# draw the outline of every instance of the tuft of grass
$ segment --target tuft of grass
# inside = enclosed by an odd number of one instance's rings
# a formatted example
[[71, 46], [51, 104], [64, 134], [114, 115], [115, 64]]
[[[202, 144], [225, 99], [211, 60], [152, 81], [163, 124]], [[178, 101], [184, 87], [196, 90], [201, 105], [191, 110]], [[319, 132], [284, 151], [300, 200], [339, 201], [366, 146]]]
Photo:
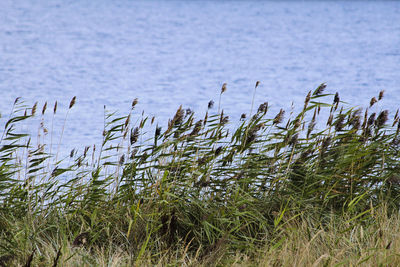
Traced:
[[[92, 146], [72, 149], [69, 156], [59, 160], [59, 147], [54, 155], [52, 148], [52, 133], [47, 144], [46, 102], [38, 115], [36, 102], [30, 109], [20, 98], [16, 100], [9, 118], [5, 123], [0, 145], [0, 265], [100, 266], [165, 265], [260, 265], [267, 266], [320, 265], [382, 265], [397, 266], [399, 262], [397, 228], [399, 229], [400, 145], [398, 112], [391, 120], [389, 110], [376, 110], [384, 96], [383, 91], [364, 108], [352, 107], [340, 100], [339, 94], [325, 93], [326, 83], [307, 94], [303, 107], [297, 114], [280, 109], [277, 115], [269, 115], [267, 102], [261, 104], [256, 113], [252, 115], [257, 83], [254, 90], [249, 116], [242, 116], [235, 129], [220, 106], [226, 84], [222, 85], [217, 112], [213, 111], [213, 100], [208, 105], [208, 110], [204, 117], [196, 118], [195, 113], [180, 106], [164, 130], [154, 123], [154, 119], [135, 112], [138, 99], [133, 100], [131, 111], [125, 117], [105, 110], [102, 143], [100, 147]], [[35, 116], [41, 116], [37, 139], [22, 130], [34, 120]], [[52, 113], [51, 128], [56, 117], [57, 101]], [[76, 103], [75, 96], [69, 104], [69, 111]], [[63, 133], [69, 112], [64, 119]]]

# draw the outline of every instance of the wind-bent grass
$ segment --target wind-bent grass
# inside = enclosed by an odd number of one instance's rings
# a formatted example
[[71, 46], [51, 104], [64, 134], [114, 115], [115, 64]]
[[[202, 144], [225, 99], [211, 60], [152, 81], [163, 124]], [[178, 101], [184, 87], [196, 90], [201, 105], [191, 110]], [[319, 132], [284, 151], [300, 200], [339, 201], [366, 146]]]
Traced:
[[[179, 108], [165, 130], [153, 124], [154, 120], [142, 115], [135, 117], [136, 98], [132, 104], [132, 111], [126, 116], [117, 116], [113, 113], [105, 113], [105, 125], [101, 147], [85, 147], [81, 152], [73, 148], [68, 159], [58, 161], [58, 152], [52, 155], [51, 146], [39, 140], [34, 144], [29, 134], [17, 131], [18, 126], [35, 117], [37, 105], [29, 109], [17, 98], [12, 114], [6, 123], [0, 149], [0, 265], [41, 265], [66, 266], [87, 265], [118, 266], [167, 264], [182, 265], [258, 265], [273, 266], [354, 264], [377, 265], [382, 264], [396, 266], [400, 263], [397, 230], [400, 226], [398, 197], [400, 188], [399, 137], [400, 126], [398, 112], [390, 122], [387, 109], [373, 114], [373, 106], [384, 97], [382, 92], [370, 101], [370, 106], [364, 110], [351, 107], [340, 101], [339, 95], [323, 94], [326, 85], [322, 84], [314, 91], [307, 94], [302, 111], [284, 121], [284, 109], [276, 115], [269, 116], [267, 103], [260, 105], [257, 112], [246, 120], [243, 115], [239, 126], [233, 131], [223, 110], [214, 114], [210, 111], [199, 120], [192, 111]], [[42, 122], [39, 133], [47, 131]], [[321, 121], [323, 114], [327, 115], [327, 122]], [[68, 108], [72, 109], [75, 101], [74, 97]], [[225, 83], [220, 95], [227, 89]], [[46, 110], [43, 106], [42, 117]]]

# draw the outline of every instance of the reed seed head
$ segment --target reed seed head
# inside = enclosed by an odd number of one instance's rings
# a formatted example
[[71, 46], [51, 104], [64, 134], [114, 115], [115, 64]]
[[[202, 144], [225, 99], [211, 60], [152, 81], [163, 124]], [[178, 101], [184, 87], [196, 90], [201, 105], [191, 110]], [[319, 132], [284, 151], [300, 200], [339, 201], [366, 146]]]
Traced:
[[370, 103], [370, 107], [371, 107], [377, 102], [378, 102], [376, 98], [374, 96], [372, 99], [371, 97]]
[[388, 110], [385, 110], [381, 112], [378, 116], [375, 122], [375, 124], [378, 128], [382, 128], [380, 127], [384, 126], [388, 119], [388, 114], [389, 114]]
[[183, 120], [184, 116], [184, 112], [182, 108], [182, 105], [181, 105], [176, 112], [176, 113], [172, 121], [172, 124], [176, 126], [177, 125], [181, 124]]
[[214, 105], [214, 101], [212, 100], [210, 100], [208, 104], [208, 109], [212, 109]]
[[124, 154], [120, 157], [119, 164], [120, 165], [124, 164], [125, 160], [125, 155]]
[[221, 116], [220, 124], [221, 122], [221, 124], [225, 124], [229, 122], [229, 116]]
[[246, 118], [246, 114], [244, 113], [242, 113], [240, 119], [241, 120], [245, 120]]
[[323, 84], [320, 84], [318, 88], [317, 88], [313, 94], [313, 95], [317, 96], [321, 94], [322, 94], [326, 87], [327, 87], [325, 83], [321, 83]]
[[367, 127], [368, 129], [370, 125], [371, 126], [375, 121], [375, 119], [376, 113], [372, 113], [369, 118], [367, 122]]
[[185, 117], [189, 116], [194, 112], [189, 108], [187, 108], [185, 112]]
[[261, 81], [257, 81], [255, 85], [255, 89], [256, 88], [259, 86], [260, 82]]
[[215, 151], [215, 156], [218, 156], [222, 151], [222, 146], [218, 147]]
[[135, 98], [132, 103], [131, 106], [132, 109], [134, 109], [138, 102], [138, 98]]
[[86, 155], [87, 157], [87, 153], [90, 148], [89, 146], [85, 146], [84, 151], [84, 155], [83, 153], [85, 159]]
[[307, 107], [311, 98], [311, 91], [309, 91], [305, 99], [304, 105], [304, 109], [303, 107], [304, 111]]
[[300, 119], [296, 118], [298, 119], [295, 119], [294, 124], [294, 129], [298, 129], [301, 125], [301, 123]]
[[160, 136], [162, 128], [163, 127], [161, 127], [157, 125], [156, 127], [155, 134], [156, 139], [158, 136]]
[[265, 102], [261, 104], [260, 105], [258, 109], [258, 113], [266, 113], [268, 110], [268, 102]]
[[69, 105], [69, 109], [71, 109], [74, 105], [76, 100], [76, 96], [74, 96], [71, 100]]
[[227, 83], [224, 83], [222, 86], [221, 90], [221, 94], [223, 94], [227, 89]]
[[55, 101], [54, 108], [53, 109], [53, 113], [56, 114], [57, 110], [57, 101]]
[[200, 121], [197, 121], [192, 131], [189, 135], [189, 136], [193, 136], [198, 134], [200, 132], [202, 125], [203, 121], [202, 120], [198, 120]]
[[47, 108], [47, 101], [46, 101], [42, 109], [42, 114], [43, 116]]
[[246, 139], [246, 143], [245, 143], [246, 145], [254, 141], [257, 137], [257, 132], [255, 131], [249, 131], [249, 132]]
[[334, 97], [334, 102], [332, 103], [337, 104], [341, 101], [340, 100], [339, 94], [337, 91]]
[[379, 93], [378, 100], [381, 100], [384, 96], [384, 94], [385, 90], [381, 90]]
[[34, 116], [36, 112], [37, 108], [38, 101], [37, 103], [36, 101], [31, 110], [31, 115]]
[[137, 142], [139, 135], [139, 128], [137, 127], [133, 128], [135, 129], [131, 129], [130, 141], [131, 145], [132, 145]]
[[297, 133], [293, 135], [290, 140], [289, 143], [290, 146], [295, 146], [298, 142], [299, 133]]
[[345, 115], [341, 114], [340, 113], [337, 119], [334, 124], [335, 126], [335, 130], [338, 131], [342, 131], [344, 126]]
[[352, 117], [350, 121], [350, 124], [353, 128], [353, 130], [359, 130], [359, 129], [361, 125], [361, 117], [358, 115], [356, 115]]
[[279, 113], [276, 115], [273, 121], [273, 124], [278, 124], [282, 122], [284, 117], [285, 111], [282, 109], [280, 109]]

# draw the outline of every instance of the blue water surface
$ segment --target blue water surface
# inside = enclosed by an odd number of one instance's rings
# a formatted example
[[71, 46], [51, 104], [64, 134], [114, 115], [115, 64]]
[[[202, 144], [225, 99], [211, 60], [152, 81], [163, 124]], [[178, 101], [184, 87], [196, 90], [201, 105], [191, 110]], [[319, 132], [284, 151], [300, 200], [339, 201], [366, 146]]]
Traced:
[[[323, 82], [328, 84], [328, 92], [334, 93], [338, 91], [343, 99], [355, 105], [367, 106], [370, 98], [383, 89], [387, 92], [380, 108], [398, 109], [400, 97], [400, 1], [172, 1], [84, 0], [80, 1], [56, 0], [1, 0], [0, 6], [0, 111], [5, 119], [15, 98], [21, 95], [30, 106], [38, 100], [40, 108], [46, 100], [52, 105], [58, 99], [60, 110], [66, 111], [71, 98], [77, 95], [77, 105], [70, 111], [62, 142], [70, 147], [86, 145], [100, 142], [103, 129], [103, 105], [122, 114], [128, 113], [132, 100], [138, 96], [140, 102], [135, 112], [156, 115], [160, 124], [166, 123], [180, 104], [203, 114], [210, 99], [218, 100], [221, 85], [226, 81], [228, 88], [222, 99], [222, 106], [233, 121], [238, 121], [241, 113], [249, 113], [254, 85], [257, 80], [261, 81], [255, 100], [255, 106], [268, 100], [274, 113], [282, 107], [290, 108], [292, 100], [300, 108], [307, 92]], [[53, 131], [61, 132], [65, 112], [60, 114]]]

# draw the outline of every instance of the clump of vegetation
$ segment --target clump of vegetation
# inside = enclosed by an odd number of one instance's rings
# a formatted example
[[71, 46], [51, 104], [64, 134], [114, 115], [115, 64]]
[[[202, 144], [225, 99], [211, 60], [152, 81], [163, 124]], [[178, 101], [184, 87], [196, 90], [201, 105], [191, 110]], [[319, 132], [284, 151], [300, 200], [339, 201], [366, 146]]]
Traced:
[[[383, 90], [365, 109], [350, 107], [339, 99], [339, 94], [324, 94], [326, 85], [322, 84], [306, 96], [303, 107], [298, 114], [291, 113], [285, 121], [285, 109], [270, 117], [268, 102], [263, 103], [253, 114], [254, 96], [249, 115], [242, 114], [239, 126], [233, 129], [221, 106], [221, 97], [228, 87], [225, 83], [221, 90], [217, 113], [212, 113], [214, 102], [210, 101], [205, 117], [196, 118], [194, 112], [180, 107], [165, 129], [154, 124], [154, 119], [134, 112], [138, 99], [133, 100], [131, 112], [125, 117], [106, 112], [102, 145], [72, 150], [69, 157], [59, 160], [59, 153], [39, 137], [49, 133], [43, 122], [47, 102], [38, 114], [38, 104], [28, 109], [20, 99], [15, 100], [13, 111], [5, 126], [0, 145], [0, 265], [51, 265], [55, 266], [96, 265], [106, 266], [172, 264], [176, 265], [259, 264], [269, 266], [355, 264], [382, 264], [395, 266], [399, 264], [399, 238], [395, 236], [400, 227], [399, 210], [400, 171], [399, 154], [400, 144], [398, 111], [390, 121], [388, 109], [375, 113], [369, 110], [383, 98]], [[27, 132], [18, 132], [18, 126], [27, 122], [36, 116], [42, 116], [38, 137], [35, 143]], [[75, 103], [75, 96], [68, 107], [72, 109]], [[53, 118], [57, 111], [57, 101], [53, 109]]]

